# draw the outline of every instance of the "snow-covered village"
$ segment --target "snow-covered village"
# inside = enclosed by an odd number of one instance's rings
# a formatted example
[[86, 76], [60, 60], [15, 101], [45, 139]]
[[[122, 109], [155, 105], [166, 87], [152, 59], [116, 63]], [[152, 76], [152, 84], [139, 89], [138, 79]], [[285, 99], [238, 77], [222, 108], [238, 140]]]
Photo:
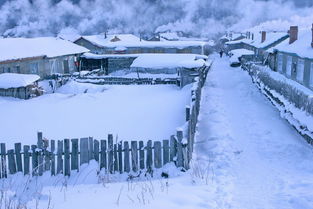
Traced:
[[313, 0], [182, 0], [0, 0], [0, 209], [186, 209], [313, 209]]

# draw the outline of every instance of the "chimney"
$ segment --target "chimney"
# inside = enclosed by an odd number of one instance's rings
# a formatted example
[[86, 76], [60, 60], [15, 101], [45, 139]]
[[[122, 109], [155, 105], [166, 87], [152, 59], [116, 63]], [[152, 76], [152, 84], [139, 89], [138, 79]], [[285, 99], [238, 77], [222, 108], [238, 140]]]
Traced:
[[289, 43], [290, 44], [294, 43], [298, 38], [298, 26], [290, 26], [289, 35], [290, 36]]
[[266, 31], [262, 31], [261, 43], [265, 42], [266, 38]]
[[251, 38], [253, 41], [254, 39], [254, 33], [252, 33]]
[[313, 23], [312, 25], [312, 30], [311, 28], [312, 32], [312, 39], [311, 46], [313, 49]]

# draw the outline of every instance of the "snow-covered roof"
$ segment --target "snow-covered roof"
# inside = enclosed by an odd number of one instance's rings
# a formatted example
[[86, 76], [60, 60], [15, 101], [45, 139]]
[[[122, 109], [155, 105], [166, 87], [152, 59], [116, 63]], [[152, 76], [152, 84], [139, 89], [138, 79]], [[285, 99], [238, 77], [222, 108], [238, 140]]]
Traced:
[[242, 57], [244, 55], [254, 55], [254, 51], [252, 51], [245, 49], [234, 49], [236, 50], [231, 50], [230, 52], [232, 55], [230, 59], [230, 62], [238, 62], [240, 57]]
[[287, 39], [275, 47], [274, 46], [274, 50], [282, 51], [285, 52], [292, 53], [296, 54], [301, 57], [313, 59], [313, 49], [311, 45], [312, 39], [312, 31], [308, 29], [304, 30], [299, 30], [298, 38], [299, 39], [294, 42], [295, 43], [289, 44], [289, 39]]
[[39, 38], [0, 38], [0, 61], [14, 60], [19, 59], [34, 57], [43, 56], [52, 57], [56, 57], [65, 55], [78, 54], [90, 51], [83, 47], [77, 45], [68, 41], [53, 37], [41, 37]]
[[131, 66], [133, 68], [150, 68], [154, 69], [173, 68], [183, 67], [188, 68], [196, 68], [201, 67], [205, 65], [205, 61], [208, 57], [203, 55], [187, 54], [140, 54], [134, 61]]
[[31, 74], [25, 74], [7, 73], [3, 73], [1, 74], [0, 75], [0, 89], [7, 89], [12, 88], [25, 87], [32, 84], [41, 78], [37, 75]]
[[225, 44], [228, 44], [244, 43], [248, 44], [257, 48], [265, 48], [270, 46], [276, 42], [283, 39], [288, 37], [288, 33], [282, 32], [267, 32], [266, 35], [266, 39], [263, 43], [262, 41], [262, 37], [261, 33], [254, 33], [254, 39], [245, 38], [237, 41], [230, 41]]
[[131, 34], [117, 34], [113, 35], [107, 35], [106, 39], [104, 35], [99, 35], [83, 36], [76, 40], [75, 42], [82, 38], [99, 47], [105, 47], [114, 48], [123, 46], [124, 47], [154, 47], [179, 48], [183, 48], [191, 46], [203, 46], [207, 43], [203, 41], [149, 41], [141, 40], [140, 42], [140, 38]]
[[84, 53], [81, 57], [89, 59], [97, 59], [114, 58], [118, 58], [125, 57], [123, 58], [130, 57], [137, 57], [140, 55], [138, 54], [98, 54], [88, 53]]

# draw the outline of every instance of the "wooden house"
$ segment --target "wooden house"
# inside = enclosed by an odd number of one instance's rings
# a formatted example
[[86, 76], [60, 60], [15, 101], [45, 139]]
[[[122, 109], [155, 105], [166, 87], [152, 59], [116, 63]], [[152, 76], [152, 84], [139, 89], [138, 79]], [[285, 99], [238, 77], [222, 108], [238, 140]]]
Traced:
[[313, 25], [311, 30], [298, 30], [298, 27], [292, 26], [290, 29], [290, 38], [275, 47], [274, 50], [276, 56], [275, 63], [275, 67], [272, 69], [282, 74], [288, 78], [294, 80], [303, 85], [313, 90]]
[[4, 38], [0, 39], [0, 73], [10, 73], [33, 74], [37, 74], [42, 78], [46, 78], [56, 74], [70, 74], [76, 71], [78, 62], [76, 62], [78, 58], [81, 54], [90, 51], [85, 48], [68, 41], [52, 37], [43, 37], [41, 38]]
[[42, 95], [43, 94], [43, 90], [42, 89], [38, 87], [37, 82], [40, 78], [38, 75], [28, 74], [5, 73], [4, 73], [0, 74], [0, 96], [5, 96], [18, 98], [23, 99], [28, 99], [33, 97]]
[[182, 53], [203, 54], [207, 54], [207, 53], [211, 46], [207, 43], [202, 41], [165, 41], [167, 40], [159, 41], [147, 41], [139, 38], [131, 34], [118, 34], [114, 35], [98, 35], [82, 36], [73, 42], [79, 45], [85, 47], [95, 54], [119, 54], [120, 49], [123, 48], [123, 54], [154, 53]]
[[248, 33], [247, 37], [246, 38], [235, 41], [226, 42], [225, 44], [228, 51], [230, 51], [236, 49], [246, 49], [252, 51], [254, 51], [255, 55], [254, 60], [257, 61], [263, 61], [267, 60], [270, 53], [268, 50], [277, 45], [285, 40], [289, 37], [288, 33], [282, 32], [271, 32], [261, 31], [263, 32], [255, 33]]

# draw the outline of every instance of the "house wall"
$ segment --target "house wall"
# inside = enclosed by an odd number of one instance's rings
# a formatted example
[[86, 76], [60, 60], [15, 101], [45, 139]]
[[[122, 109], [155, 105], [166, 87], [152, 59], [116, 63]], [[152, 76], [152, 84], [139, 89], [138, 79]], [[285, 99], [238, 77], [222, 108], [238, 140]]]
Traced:
[[23, 99], [28, 99], [30, 96], [29, 92], [26, 87], [21, 87], [19, 88], [2, 89], [0, 89], [0, 96], [11, 97], [13, 97]]
[[[36, 74], [40, 76], [41, 78], [45, 78], [50, 76], [54, 74], [64, 74], [68, 73], [70, 74], [76, 71], [77, 71], [74, 61], [76, 56], [72, 55], [66, 55], [68, 56], [63, 56], [52, 58], [46, 58], [27, 60], [17, 60], [13, 62], [0, 64], [0, 73], [13, 73], [32, 74]], [[68, 72], [66, 72], [66, 69], [68, 69]], [[67, 65], [68, 67], [65, 66]]]
[[[283, 52], [277, 52], [276, 59], [276, 71], [277, 71], [282, 74], [288, 78], [293, 80], [313, 90], [313, 59], [309, 59], [300, 57], [296, 55]], [[291, 68], [291, 75], [289, 73]]]

